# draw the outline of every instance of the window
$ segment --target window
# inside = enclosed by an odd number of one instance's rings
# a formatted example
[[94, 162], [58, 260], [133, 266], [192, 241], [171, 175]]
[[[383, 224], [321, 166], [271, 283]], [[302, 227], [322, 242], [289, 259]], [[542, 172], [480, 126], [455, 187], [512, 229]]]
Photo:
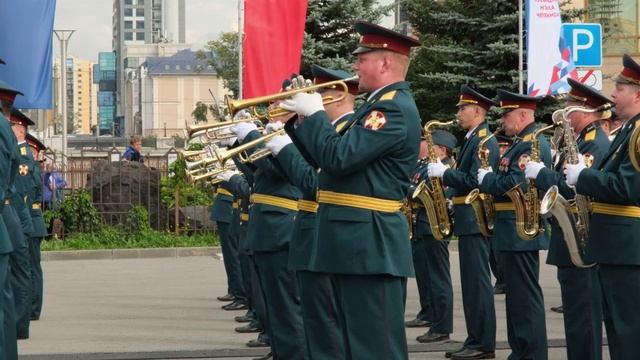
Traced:
[[185, 66], [186, 70], [191, 70], [191, 65], [187, 65]]
[[137, 32], [136, 35], [136, 40], [143, 41], [145, 40], [145, 33], [143, 32]]
[[124, 11], [124, 16], [133, 16], [133, 9], [131, 8], [125, 8]]
[[136, 15], [139, 17], [144, 17], [144, 8], [137, 8], [136, 11]]
[[175, 68], [176, 70], [180, 70], [181, 69], [180, 65], [176, 65]]
[[133, 27], [133, 22], [131, 21], [124, 21], [124, 28], [127, 29], [132, 29]]
[[588, 22], [601, 23], [603, 28], [603, 50], [604, 54], [611, 54], [634, 53], [638, 52], [638, 0], [588, 0], [587, 4], [588, 14]]
[[136, 29], [144, 29], [144, 21], [136, 21]]
[[137, 3], [139, 6], [144, 6], [144, 0], [138, 0]]
[[133, 33], [131, 32], [125, 32], [125, 34], [124, 39], [127, 40], [133, 40]]
[[164, 68], [166, 70], [170, 70], [170, 66], [169, 65], [165, 65]]
[[126, 5], [132, 5], [132, 0], [125, 0], [124, 3]]

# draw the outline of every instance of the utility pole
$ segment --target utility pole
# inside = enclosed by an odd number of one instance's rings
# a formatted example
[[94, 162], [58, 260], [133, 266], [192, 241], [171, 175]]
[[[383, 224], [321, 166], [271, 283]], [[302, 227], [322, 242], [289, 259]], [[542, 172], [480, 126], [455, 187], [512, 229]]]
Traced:
[[67, 142], [67, 70], [66, 62], [68, 42], [75, 30], [53, 30], [60, 43], [60, 53], [61, 75], [61, 87], [62, 125], [63, 132], [62, 137], [62, 168], [63, 174], [66, 170]]

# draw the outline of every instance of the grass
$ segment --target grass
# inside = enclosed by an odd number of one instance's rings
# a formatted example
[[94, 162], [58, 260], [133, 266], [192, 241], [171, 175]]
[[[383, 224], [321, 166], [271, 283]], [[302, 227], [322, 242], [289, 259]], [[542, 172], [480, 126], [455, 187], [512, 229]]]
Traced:
[[76, 234], [60, 239], [53, 239], [42, 241], [41, 251], [78, 250], [109, 249], [155, 248], [190, 247], [198, 247], [215, 246], [219, 245], [219, 240], [217, 234], [211, 233], [205, 233], [190, 235], [181, 235], [177, 236], [171, 233], [148, 230], [137, 233], [126, 233], [120, 232], [112, 228], [106, 228], [98, 232]]

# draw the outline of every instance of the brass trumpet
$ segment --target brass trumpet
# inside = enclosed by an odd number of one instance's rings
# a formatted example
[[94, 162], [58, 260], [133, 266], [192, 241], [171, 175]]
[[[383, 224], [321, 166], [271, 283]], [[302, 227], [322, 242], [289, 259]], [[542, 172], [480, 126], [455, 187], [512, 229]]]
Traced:
[[223, 139], [235, 137], [235, 134], [230, 133], [222, 134], [220, 132], [240, 123], [255, 122], [260, 124], [259, 129], [262, 127], [262, 123], [256, 118], [247, 118], [245, 119], [241, 119], [230, 121], [221, 121], [213, 122], [201, 125], [189, 125], [186, 127], [187, 137], [191, 139], [198, 136], [204, 136], [211, 141], [218, 141]]
[[322, 89], [331, 89], [342, 88], [342, 95], [335, 98], [331, 96], [323, 97], [323, 104], [328, 104], [342, 100], [348, 95], [348, 87], [347, 82], [355, 80], [359, 77], [355, 76], [348, 78], [305, 87], [297, 88], [274, 94], [247, 99], [239, 100], [234, 100], [228, 95], [225, 96], [225, 101], [230, 115], [234, 116], [238, 111], [249, 108], [252, 114], [257, 118], [262, 120], [267, 119], [271, 119], [289, 114], [291, 112], [280, 107], [260, 113], [256, 108], [261, 105], [265, 106], [274, 101], [287, 99], [298, 93], [305, 92], [310, 93]]
[[281, 129], [272, 133], [271, 133], [249, 142], [240, 145], [234, 148], [221, 152], [216, 152], [216, 160], [223, 165], [230, 159], [237, 155], [241, 163], [249, 163], [270, 155], [272, 152], [265, 148], [259, 149], [251, 154], [247, 152], [250, 149], [266, 142], [279, 135], [285, 135], [285, 129]]

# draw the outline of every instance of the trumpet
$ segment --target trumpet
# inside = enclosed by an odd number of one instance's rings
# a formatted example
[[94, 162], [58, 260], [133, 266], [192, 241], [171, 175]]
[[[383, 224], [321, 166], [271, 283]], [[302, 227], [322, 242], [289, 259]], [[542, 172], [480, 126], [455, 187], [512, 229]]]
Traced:
[[186, 132], [189, 139], [199, 136], [204, 136], [211, 141], [218, 141], [224, 139], [235, 137], [235, 134], [229, 133], [222, 133], [222, 132], [239, 123], [254, 122], [259, 123], [259, 130], [262, 126], [262, 123], [257, 118], [247, 118], [230, 121], [218, 121], [200, 125], [190, 125], [186, 126]]
[[272, 133], [271, 133], [249, 142], [240, 145], [234, 148], [221, 152], [216, 152], [216, 157], [218, 162], [223, 165], [230, 159], [235, 156], [238, 156], [239, 161], [242, 163], [249, 163], [270, 155], [272, 153], [268, 149], [262, 148], [250, 154], [247, 151], [252, 148], [269, 141], [276, 136], [285, 134], [285, 129], [281, 129]]
[[324, 105], [343, 100], [348, 95], [348, 87], [347, 82], [357, 80], [357, 76], [348, 78], [305, 87], [297, 88], [274, 94], [247, 99], [239, 100], [234, 100], [228, 95], [225, 96], [225, 101], [230, 115], [233, 116], [239, 111], [248, 108], [254, 117], [262, 120], [267, 119], [271, 119], [289, 114], [291, 112], [278, 107], [264, 112], [259, 112], [258, 106], [265, 106], [274, 101], [287, 99], [298, 93], [305, 92], [310, 93], [322, 89], [328, 90], [342, 88], [342, 95], [338, 97], [327, 96], [322, 98]]
[[235, 170], [236, 168], [234, 164], [227, 166], [219, 167], [215, 166], [198, 168], [196, 169], [186, 171], [187, 180], [193, 183], [206, 179], [217, 176], [225, 171], [230, 170]]

